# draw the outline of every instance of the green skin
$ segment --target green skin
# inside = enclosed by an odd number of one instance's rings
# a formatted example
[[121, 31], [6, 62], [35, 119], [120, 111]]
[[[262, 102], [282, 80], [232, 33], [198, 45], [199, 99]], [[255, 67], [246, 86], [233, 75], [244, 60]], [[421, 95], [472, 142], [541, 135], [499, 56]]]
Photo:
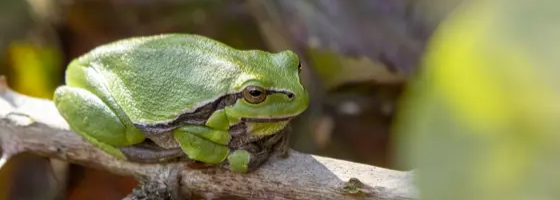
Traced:
[[[139, 162], [161, 162], [185, 158], [209, 164], [223, 164], [233, 171], [247, 172], [255, 170], [268, 158], [271, 150], [277, 146], [287, 147], [288, 122], [307, 108], [309, 103], [308, 95], [300, 81], [299, 73], [301, 69], [297, 55], [290, 51], [272, 53], [256, 50], [239, 50], [202, 36], [182, 34], [166, 34], [162, 35], [125, 39], [101, 46], [71, 62], [66, 72], [66, 85], [56, 89], [54, 96], [55, 105], [73, 130], [104, 151], [121, 159]], [[256, 86], [266, 91], [264, 100], [247, 91]]]

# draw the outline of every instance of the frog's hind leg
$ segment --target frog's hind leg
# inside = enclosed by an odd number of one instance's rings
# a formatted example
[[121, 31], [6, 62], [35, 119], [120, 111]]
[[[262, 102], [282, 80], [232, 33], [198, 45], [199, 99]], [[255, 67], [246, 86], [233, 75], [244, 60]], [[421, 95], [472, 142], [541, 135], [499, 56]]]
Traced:
[[127, 139], [124, 125], [110, 108], [99, 98], [87, 90], [81, 88], [77, 88], [66, 86], [61, 86], [55, 92], [54, 101], [62, 116], [69, 124], [72, 129], [99, 148], [110, 154], [118, 157], [122, 159], [126, 159], [123, 153], [115, 147], [128, 146], [133, 143]]
[[55, 92], [54, 97], [54, 101], [61, 114], [69, 124], [71, 128], [88, 140], [103, 150], [118, 157], [124, 158], [125, 157], [118, 147], [125, 147], [142, 142], [145, 138], [141, 131], [134, 127], [128, 117], [120, 108], [110, 94], [101, 74], [91, 67], [83, 65], [77, 61], [75, 61], [69, 65], [66, 75], [66, 86], [59, 87]]

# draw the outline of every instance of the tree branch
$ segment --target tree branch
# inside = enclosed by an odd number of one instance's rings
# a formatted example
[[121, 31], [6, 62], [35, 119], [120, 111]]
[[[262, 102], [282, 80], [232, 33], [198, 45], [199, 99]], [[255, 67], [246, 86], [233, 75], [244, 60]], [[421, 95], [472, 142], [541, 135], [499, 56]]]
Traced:
[[[324, 199], [328, 200], [355, 199], [417, 199], [416, 190], [412, 183], [412, 174], [408, 172], [402, 172], [334, 159], [304, 154], [292, 151], [289, 158], [283, 159], [274, 156], [261, 168], [253, 173], [245, 174], [240, 174], [217, 168], [201, 169], [192, 169], [187, 167], [185, 163], [153, 164], [140, 164], [121, 161], [116, 159], [96, 148], [69, 129], [67, 124], [60, 115], [51, 101], [29, 97], [15, 92], [8, 88], [4, 79], [0, 78], [0, 144], [7, 159], [12, 155], [23, 152], [29, 152], [86, 166], [107, 170], [115, 174], [135, 176], [144, 183], [142, 188], [152, 188], [161, 189], [162, 185], [167, 187], [167, 192], [179, 194], [196, 194], [210, 199], [221, 197], [238, 197], [248, 199]], [[137, 190], [131, 195], [142, 193]], [[348, 182], [349, 178], [357, 178], [352, 181]], [[137, 197], [128, 199], [141, 199]]]

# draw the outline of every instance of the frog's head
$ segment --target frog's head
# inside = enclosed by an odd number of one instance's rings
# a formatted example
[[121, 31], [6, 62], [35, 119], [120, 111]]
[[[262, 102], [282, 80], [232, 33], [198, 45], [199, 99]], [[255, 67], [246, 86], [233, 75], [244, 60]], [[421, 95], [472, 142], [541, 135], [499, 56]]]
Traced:
[[235, 104], [228, 108], [226, 112], [228, 117], [251, 123], [260, 123], [265, 122], [270, 123], [277, 122], [284, 124], [291, 119], [306, 110], [309, 104], [309, 97], [300, 80], [300, 75], [302, 68], [298, 58], [296, 54], [290, 51], [285, 51], [277, 53], [269, 53], [261, 51], [254, 50], [250, 51], [243, 51], [242, 66], [244, 72], [232, 86], [232, 91], [239, 91], [239, 98]]

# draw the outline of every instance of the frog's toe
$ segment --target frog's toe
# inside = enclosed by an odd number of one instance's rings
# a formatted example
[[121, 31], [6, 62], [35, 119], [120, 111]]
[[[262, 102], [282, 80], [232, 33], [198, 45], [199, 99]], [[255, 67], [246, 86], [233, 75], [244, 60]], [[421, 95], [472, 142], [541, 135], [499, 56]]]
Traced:
[[268, 160], [270, 154], [266, 151], [262, 151], [253, 153], [243, 149], [239, 150], [235, 150], [228, 156], [229, 168], [231, 171], [240, 172], [244, 173], [251, 172], [257, 169]]
[[228, 156], [229, 168], [232, 171], [245, 173], [249, 171], [249, 165], [251, 158], [251, 156], [248, 151], [244, 150], [237, 150]]

